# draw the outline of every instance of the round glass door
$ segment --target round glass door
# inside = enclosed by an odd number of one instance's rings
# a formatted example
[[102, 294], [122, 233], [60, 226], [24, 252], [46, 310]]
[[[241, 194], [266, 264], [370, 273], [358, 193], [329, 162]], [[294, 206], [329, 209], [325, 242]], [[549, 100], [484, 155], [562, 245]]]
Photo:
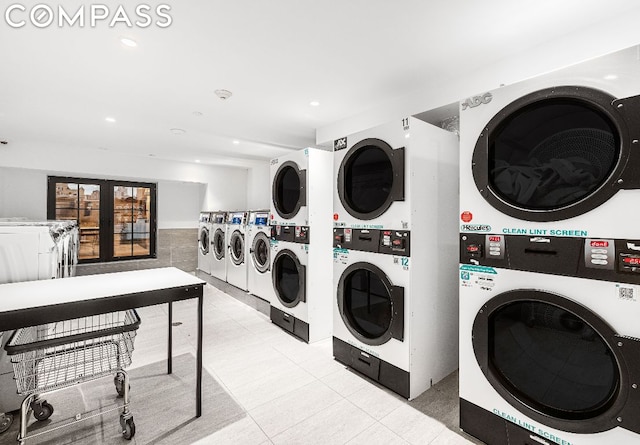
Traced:
[[277, 212], [281, 217], [289, 219], [295, 216], [302, 205], [306, 205], [306, 176], [303, 171], [299, 170], [297, 165], [293, 162], [289, 161], [281, 165], [275, 175], [273, 182], [273, 200], [274, 206]]
[[501, 111], [491, 120], [476, 144], [472, 165], [476, 185], [487, 201], [502, 212], [525, 220], [546, 221], [561, 220], [579, 215], [595, 208], [610, 198], [621, 186], [617, 181], [625, 165], [620, 161], [628, 156], [627, 144], [620, 129], [627, 127], [614, 109], [615, 98], [597, 90], [564, 87], [536, 92], [517, 100]]
[[268, 236], [263, 232], [259, 232], [255, 237], [253, 242], [252, 251], [252, 259], [254, 266], [260, 273], [264, 273], [268, 271], [270, 264], [270, 242]]
[[353, 264], [345, 269], [339, 280], [337, 294], [339, 311], [346, 326], [355, 337], [366, 344], [379, 345], [394, 337], [402, 340], [403, 295], [394, 288], [382, 270], [371, 264], [362, 262]]
[[221, 260], [225, 255], [225, 232], [221, 229], [217, 229], [214, 234], [213, 244], [214, 248], [214, 255], [217, 260]]
[[351, 215], [360, 219], [369, 220], [382, 215], [391, 205], [394, 201], [404, 199], [404, 162], [402, 149], [394, 150], [386, 143], [378, 139], [366, 139], [353, 146], [345, 156], [341, 164], [338, 174], [338, 195], [346, 211]]
[[208, 254], [210, 247], [209, 230], [205, 227], [201, 228], [200, 233], [199, 244], [201, 253], [204, 255]]
[[244, 261], [244, 235], [239, 231], [237, 230], [232, 233], [230, 240], [230, 248], [231, 258], [232, 262], [236, 265], [241, 265]]
[[551, 426], [574, 432], [595, 432], [610, 429], [619, 403], [623, 377], [622, 362], [615, 347], [615, 334], [609, 326], [586, 308], [556, 295], [538, 291], [513, 291], [494, 298], [478, 315], [473, 330], [474, 351], [483, 371], [492, 385], [507, 401], [533, 418]]
[[273, 270], [273, 281], [275, 293], [282, 304], [287, 307], [294, 307], [301, 301], [305, 301], [305, 270], [294, 253], [287, 248], [278, 252], [274, 259]]

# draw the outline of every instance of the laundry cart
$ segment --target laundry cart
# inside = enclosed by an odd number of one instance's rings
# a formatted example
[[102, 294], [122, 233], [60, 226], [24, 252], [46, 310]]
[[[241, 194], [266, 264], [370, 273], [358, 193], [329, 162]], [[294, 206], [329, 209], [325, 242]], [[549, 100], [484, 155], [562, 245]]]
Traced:
[[[4, 347], [13, 365], [18, 394], [26, 396], [21, 406], [21, 420], [18, 440], [21, 444], [27, 439], [95, 417], [108, 412], [122, 409], [120, 421], [124, 438], [131, 439], [135, 434], [135, 426], [132, 414], [129, 409], [129, 378], [124, 369], [131, 364], [134, 342], [140, 319], [136, 311], [131, 309], [17, 329]], [[114, 382], [117, 393], [123, 397], [123, 403], [95, 412], [90, 412], [85, 416], [78, 414], [74, 418], [55, 427], [27, 436], [27, 421], [31, 411], [37, 421], [43, 421], [53, 415], [54, 407], [43, 398], [44, 394], [110, 375], [114, 375]]]

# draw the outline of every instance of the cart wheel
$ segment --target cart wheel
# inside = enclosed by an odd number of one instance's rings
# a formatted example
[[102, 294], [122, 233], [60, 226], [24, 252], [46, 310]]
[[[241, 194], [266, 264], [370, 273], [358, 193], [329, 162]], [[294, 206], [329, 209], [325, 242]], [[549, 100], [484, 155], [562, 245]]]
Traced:
[[45, 401], [32, 404], [33, 416], [39, 421], [43, 421], [48, 419], [52, 415], [54, 410], [52, 405]]
[[[122, 372], [118, 372], [114, 378], [114, 383], [116, 391], [120, 397], [124, 396], [124, 384], [125, 378], [123, 373]], [[129, 384], [129, 388], [130, 390], [130, 386]]]
[[126, 420], [124, 424], [122, 433], [124, 438], [128, 440], [130, 440], [134, 437], [135, 433], [135, 424], [133, 419], [132, 417], [127, 419]]
[[8, 430], [11, 426], [13, 422], [13, 415], [9, 413], [4, 413], [6, 414], [0, 414], [0, 434], [3, 433]]

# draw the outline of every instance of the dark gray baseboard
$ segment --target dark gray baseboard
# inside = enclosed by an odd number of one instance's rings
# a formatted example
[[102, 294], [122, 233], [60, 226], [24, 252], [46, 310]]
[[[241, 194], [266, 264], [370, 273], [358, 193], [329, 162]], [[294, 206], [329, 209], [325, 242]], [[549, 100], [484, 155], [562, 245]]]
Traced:
[[270, 317], [270, 304], [265, 300], [248, 292], [210, 275], [199, 270], [196, 270], [196, 276], [243, 303]]

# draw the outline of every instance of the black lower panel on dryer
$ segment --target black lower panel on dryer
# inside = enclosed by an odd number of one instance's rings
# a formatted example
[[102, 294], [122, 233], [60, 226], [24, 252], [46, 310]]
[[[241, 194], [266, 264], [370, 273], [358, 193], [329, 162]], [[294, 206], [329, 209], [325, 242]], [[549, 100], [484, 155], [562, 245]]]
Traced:
[[291, 315], [275, 307], [271, 306], [270, 311], [270, 318], [272, 322], [287, 331], [306, 342], [309, 342], [309, 327], [308, 323], [298, 319]]
[[541, 436], [526, 428], [519, 426], [464, 399], [460, 399], [460, 427], [464, 432], [477, 438], [489, 445], [528, 445], [551, 444], [557, 444], [553, 437]]
[[336, 360], [363, 374], [404, 397], [409, 398], [410, 393], [409, 376], [408, 372], [386, 362], [363, 351], [335, 337], [333, 339], [333, 354]]

